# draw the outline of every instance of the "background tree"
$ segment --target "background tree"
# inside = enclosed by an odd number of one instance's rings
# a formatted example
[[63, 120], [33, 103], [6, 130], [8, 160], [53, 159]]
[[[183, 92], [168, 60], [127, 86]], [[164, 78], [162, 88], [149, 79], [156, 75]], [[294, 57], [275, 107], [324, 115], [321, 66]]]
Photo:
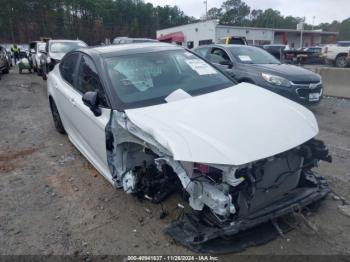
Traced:
[[224, 13], [220, 21], [221, 23], [225, 24], [238, 25], [242, 25], [244, 20], [247, 18], [250, 13], [250, 7], [244, 2], [240, 0], [227, 0], [222, 4], [222, 8], [224, 11]]
[[[176, 6], [154, 6], [141, 0], [21, 0], [0, 0], [0, 43], [27, 43], [33, 40], [38, 40], [41, 36], [56, 38], [81, 39], [92, 45], [101, 43], [106, 38], [112, 39], [118, 36], [143, 37], [155, 38], [156, 30], [186, 24], [197, 20], [188, 16]], [[251, 9], [243, 0], [226, 0], [223, 4], [208, 11], [208, 19], [219, 19], [220, 23], [241, 26], [264, 27], [295, 29], [302, 18], [290, 16], [285, 17], [278, 11], [271, 8], [264, 10]], [[350, 17], [341, 22], [337, 21], [316, 25], [313, 29], [321, 29], [325, 31], [340, 31], [339, 40], [350, 40]], [[311, 29], [312, 25], [306, 25], [305, 29]]]
[[209, 9], [207, 13], [207, 19], [221, 19], [222, 17], [222, 8], [214, 8], [216, 7]]

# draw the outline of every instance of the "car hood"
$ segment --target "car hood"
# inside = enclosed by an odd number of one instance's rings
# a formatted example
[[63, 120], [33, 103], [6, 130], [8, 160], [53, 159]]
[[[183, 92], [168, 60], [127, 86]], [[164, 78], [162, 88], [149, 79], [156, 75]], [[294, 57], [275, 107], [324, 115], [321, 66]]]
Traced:
[[283, 77], [293, 82], [300, 83], [300, 82], [307, 83], [315, 83], [321, 81], [321, 79], [319, 75], [304, 68], [292, 65], [282, 64], [256, 64], [254, 65], [247, 65], [253, 68], [251, 69], [253, 70], [257, 70], [261, 72], [262, 73], [268, 73]]
[[125, 112], [130, 121], [146, 133], [152, 137], [172, 154], [175, 160], [212, 164], [233, 165], [238, 166], [269, 157], [286, 151], [304, 143], [318, 134], [318, 126], [313, 113], [304, 107], [272, 92], [248, 83], [242, 83], [232, 87], [207, 94], [149, 107], [127, 110]]

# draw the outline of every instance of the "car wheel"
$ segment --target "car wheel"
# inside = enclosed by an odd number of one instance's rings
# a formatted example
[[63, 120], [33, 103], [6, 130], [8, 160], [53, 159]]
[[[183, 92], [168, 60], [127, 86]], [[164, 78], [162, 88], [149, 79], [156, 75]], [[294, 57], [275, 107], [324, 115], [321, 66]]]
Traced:
[[42, 77], [45, 82], [47, 79], [46, 71], [43, 67], [42, 73]]
[[50, 108], [52, 113], [54, 124], [56, 129], [59, 133], [64, 134], [66, 133], [62, 122], [56, 105], [53, 99], [50, 99]]
[[8, 74], [10, 69], [10, 67], [8, 63], [6, 67], [2, 72], [4, 74]]
[[335, 62], [337, 67], [341, 68], [345, 68], [347, 65], [347, 60], [345, 55], [341, 55], [336, 58], [336, 62]]

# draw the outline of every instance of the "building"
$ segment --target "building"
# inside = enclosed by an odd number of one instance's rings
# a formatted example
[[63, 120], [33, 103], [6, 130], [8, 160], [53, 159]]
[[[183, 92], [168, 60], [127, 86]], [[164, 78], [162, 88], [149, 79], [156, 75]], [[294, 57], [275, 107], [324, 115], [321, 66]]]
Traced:
[[249, 27], [240, 27], [236, 26], [220, 25], [217, 20], [210, 20], [159, 30], [157, 32], [157, 39], [161, 41], [174, 43], [191, 48], [216, 42], [220, 39], [227, 36], [245, 37], [250, 45], [279, 44], [288, 44], [292, 47], [296, 48], [300, 48], [301, 44], [301, 35], [302, 37], [303, 47], [315, 46], [324, 43], [330, 43], [335, 42], [338, 34], [338, 32], [324, 32], [317, 30], [306, 30], [302, 31], [290, 29], [257, 28]]

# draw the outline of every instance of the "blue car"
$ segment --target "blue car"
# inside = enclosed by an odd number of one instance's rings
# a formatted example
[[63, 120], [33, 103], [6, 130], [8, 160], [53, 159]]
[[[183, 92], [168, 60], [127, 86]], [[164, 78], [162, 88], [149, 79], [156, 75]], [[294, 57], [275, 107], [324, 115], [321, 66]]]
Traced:
[[211, 45], [195, 48], [194, 52], [207, 60], [217, 67], [221, 69], [238, 82], [248, 82], [259, 86], [281, 95], [299, 103], [309, 105], [319, 103], [322, 97], [323, 92], [323, 88], [321, 76], [301, 67], [287, 64], [283, 64], [268, 52], [258, 47], [239, 45]]

